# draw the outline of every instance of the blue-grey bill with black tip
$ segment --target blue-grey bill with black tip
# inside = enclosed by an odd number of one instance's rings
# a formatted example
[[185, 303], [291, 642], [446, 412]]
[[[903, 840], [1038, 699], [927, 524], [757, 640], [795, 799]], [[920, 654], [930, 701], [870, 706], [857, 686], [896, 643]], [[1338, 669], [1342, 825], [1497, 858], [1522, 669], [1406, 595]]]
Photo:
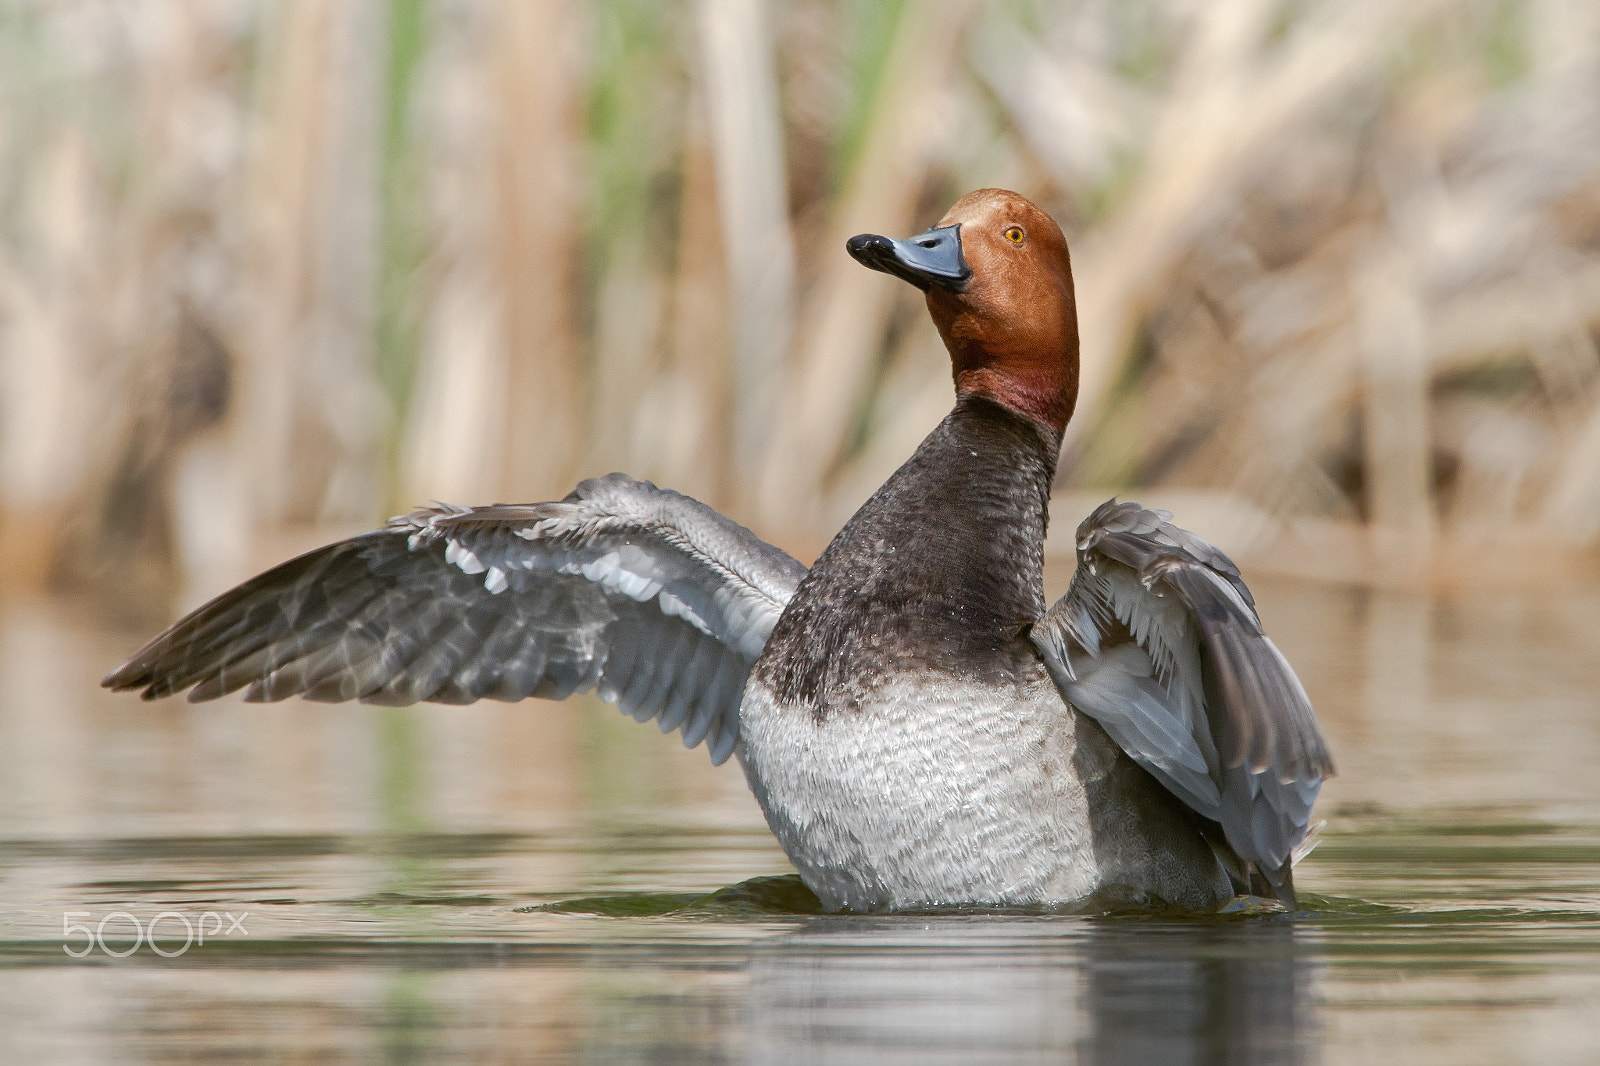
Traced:
[[932, 228], [911, 238], [895, 239], [875, 234], [860, 234], [847, 240], [847, 249], [852, 257], [864, 265], [900, 278], [925, 291], [935, 285], [958, 293], [964, 289], [973, 273], [963, 258], [958, 224]]

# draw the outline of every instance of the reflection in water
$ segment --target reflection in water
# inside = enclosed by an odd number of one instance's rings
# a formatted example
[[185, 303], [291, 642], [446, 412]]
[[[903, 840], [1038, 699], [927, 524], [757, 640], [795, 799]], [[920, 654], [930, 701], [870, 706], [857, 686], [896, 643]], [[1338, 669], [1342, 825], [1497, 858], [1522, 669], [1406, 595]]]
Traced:
[[1122, 920], [957, 918], [870, 920], [828, 919], [811, 920], [801, 931], [764, 943], [750, 960], [747, 1025], [750, 1058], [755, 1061], [897, 1062], [1058, 1061], [1068, 1053], [1090, 1063], [1276, 1063], [1300, 1061], [1314, 1031], [1314, 955], [1298, 944], [1292, 921], [1161, 923]]
[[1316, 955], [1299, 943], [1292, 923], [1270, 920], [1152, 930], [1135, 927], [1100, 927], [1090, 954], [1089, 997], [1094, 1028], [1089, 1061], [1111, 1063], [1283, 1063], [1303, 1060], [1303, 1049], [1315, 1037]]

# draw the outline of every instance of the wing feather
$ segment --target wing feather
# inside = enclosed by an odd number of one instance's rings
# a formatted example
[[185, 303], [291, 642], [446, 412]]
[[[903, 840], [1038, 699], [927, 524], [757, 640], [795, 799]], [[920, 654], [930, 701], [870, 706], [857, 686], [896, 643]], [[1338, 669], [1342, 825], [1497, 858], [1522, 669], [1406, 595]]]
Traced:
[[204, 605], [158, 636], [105, 678], [105, 686], [154, 698], [188, 690], [190, 700], [208, 700], [243, 689], [246, 700], [269, 701], [291, 697], [397, 705], [423, 701], [465, 703], [480, 699], [560, 698], [591, 688], [640, 721], [658, 716], [663, 731], [681, 730], [689, 747], [705, 741], [715, 763], [727, 759], [738, 743], [738, 715], [745, 677], [806, 569], [797, 561], [695, 500], [619, 475], [584, 482], [562, 502], [468, 508], [440, 505], [392, 519], [387, 526], [290, 560]]
[[[706, 740], [713, 762], [719, 764], [731, 754], [737, 743], [739, 735], [739, 703], [742, 693], [747, 668], [741, 668], [739, 659], [723, 658], [711, 687], [711, 696], [701, 704], [693, 730], [685, 735], [685, 743], [692, 748], [691, 738], [698, 738], [698, 731], [704, 726]], [[701, 714], [705, 716], [702, 723]]]
[[1097, 508], [1077, 530], [1078, 568], [1068, 592], [1033, 629], [1033, 639], [1064, 697], [1076, 708], [1096, 719], [1119, 746], [1189, 807], [1218, 826], [1228, 848], [1265, 879], [1286, 905], [1294, 906], [1291, 860], [1308, 833], [1310, 812], [1323, 779], [1335, 771], [1308, 698], [1289, 664], [1264, 632], [1251, 594], [1229, 558], [1194, 534], [1171, 524], [1169, 514], [1111, 500]]

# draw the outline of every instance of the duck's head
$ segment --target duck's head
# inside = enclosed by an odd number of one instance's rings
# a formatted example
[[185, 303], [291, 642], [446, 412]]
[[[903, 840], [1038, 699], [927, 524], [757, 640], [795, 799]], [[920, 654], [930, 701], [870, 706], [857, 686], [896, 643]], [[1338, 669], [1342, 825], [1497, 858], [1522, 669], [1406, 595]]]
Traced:
[[906, 280], [924, 291], [929, 310], [951, 356], [957, 393], [982, 393], [1061, 434], [1071, 414], [1077, 397], [1079, 345], [1070, 259], [1065, 237], [1051, 217], [1018, 193], [984, 188], [961, 197], [932, 229], [902, 240], [867, 233], [850, 238], [846, 248], [859, 263]]

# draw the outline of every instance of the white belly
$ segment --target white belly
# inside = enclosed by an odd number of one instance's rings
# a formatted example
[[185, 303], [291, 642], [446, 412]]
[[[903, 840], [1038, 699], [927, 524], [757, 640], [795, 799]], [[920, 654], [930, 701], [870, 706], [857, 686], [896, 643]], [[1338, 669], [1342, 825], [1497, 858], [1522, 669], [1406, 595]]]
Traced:
[[776, 835], [807, 883], [829, 909], [863, 910], [968, 903], [1010, 905], [1079, 902], [1099, 888], [1103, 879], [1093, 846], [1085, 781], [1108, 774], [1117, 754], [1096, 743], [1078, 744], [1077, 721], [1040, 670], [1040, 678], [1007, 690], [953, 680], [884, 678], [857, 711], [838, 711], [819, 724], [809, 712], [776, 705], [770, 691], [752, 676], [741, 711], [742, 759], [748, 779]]

